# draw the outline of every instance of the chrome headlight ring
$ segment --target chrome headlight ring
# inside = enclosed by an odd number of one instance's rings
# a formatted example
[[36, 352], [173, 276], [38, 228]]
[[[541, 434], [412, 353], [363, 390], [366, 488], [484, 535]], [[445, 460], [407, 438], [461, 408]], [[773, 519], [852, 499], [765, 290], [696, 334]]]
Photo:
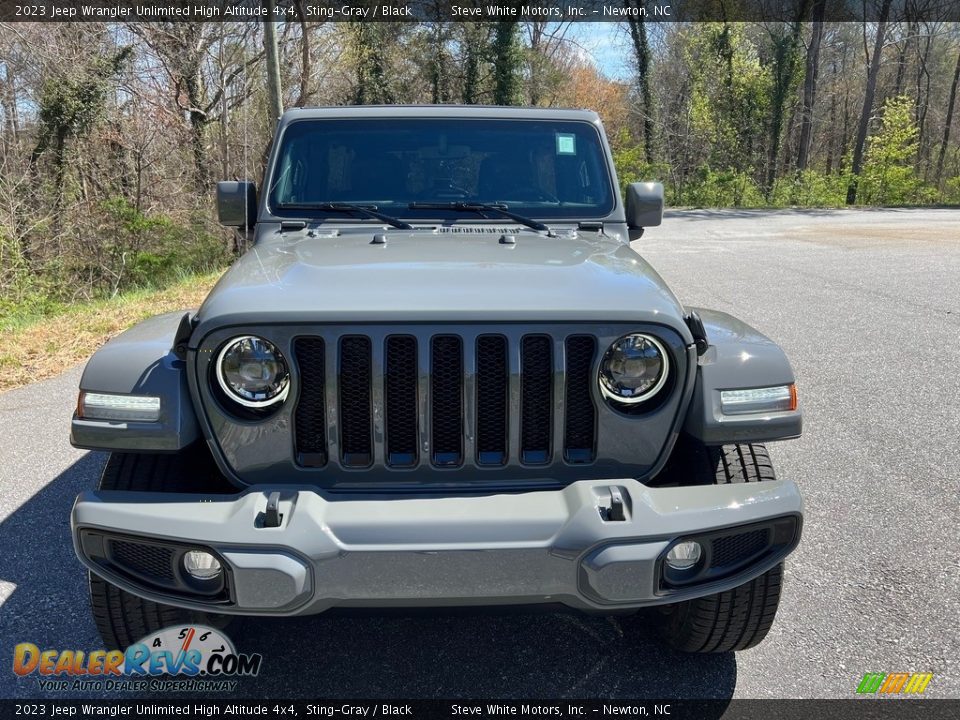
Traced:
[[[665, 387], [670, 375], [670, 362], [669, 355], [664, 346], [657, 338], [645, 333], [630, 333], [615, 340], [606, 351], [601, 361], [598, 377], [598, 383], [602, 396], [610, 402], [632, 406], [637, 406], [654, 398]], [[653, 385], [636, 396], [625, 396], [616, 391], [617, 384], [610, 366], [616, 353], [623, 352], [622, 344], [642, 340], [655, 350], [660, 363], [659, 371], [655, 374]]]
[[[290, 382], [289, 368], [283, 355], [273, 343], [260, 337], [252, 335], [234, 337], [226, 342], [218, 353], [215, 365], [215, 373], [219, 387], [231, 401], [250, 409], [260, 410], [284, 403], [289, 392]], [[254, 353], [273, 355], [271, 360], [266, 361], [275, 365], [270, 379], [263, 377], [266, 387], [276, 386], [272, 389], [265, 389], [261, 391], [247, 390], [246, 394], [227, 379], [224, 365], [229, 353], [237, 349], [245, 342]], [[249, 381], [255, 383], [256, 378]]]

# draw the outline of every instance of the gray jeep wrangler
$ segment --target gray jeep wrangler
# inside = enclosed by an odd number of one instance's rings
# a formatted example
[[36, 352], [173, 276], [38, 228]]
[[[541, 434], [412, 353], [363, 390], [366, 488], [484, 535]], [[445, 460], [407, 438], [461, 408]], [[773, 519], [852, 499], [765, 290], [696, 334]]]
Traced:
[[671, 644], [686, 651], [717, 652], [749, 648], [765, 638], [778, 606], [785, 558], [800, 541], [802, 503], [794, 482], [776, 479], [764, 442], [797, 437], [802, 432], [793, 374], [785, 354], [770, 339], [725, 313], [683, 306], [629, 242], [662, 221], [663, 191], [659, 183], [630, 184], [623, 202], [599, 116], [580, 110], [429, 106], [296, 109], [281, 117], [260, 194], [251, 181], [218, 184], [219, 220], [248, 234], [253, 246], [222, 278], [198, 311], [151, 318], [107, 343], [86, 365], [71, 434], [73, 446], [111, 452], [98, 490], [79, 494], [71, 515], [76, 554], [89, 570], [92, 612], [107, 647], [121, 648], [168, 625], [196, 621], [222, 628], [233, 617], [309, 615], [337, 607], [561, 605], [587, 612], [626, 616], [623, 627], [656, 627]]

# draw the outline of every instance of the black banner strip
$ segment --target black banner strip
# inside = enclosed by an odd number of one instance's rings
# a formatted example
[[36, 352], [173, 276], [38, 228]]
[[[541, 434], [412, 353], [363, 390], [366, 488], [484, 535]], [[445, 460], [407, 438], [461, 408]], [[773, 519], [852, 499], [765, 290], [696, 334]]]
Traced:
[[807, 720], [813, 718], [840, 718], [844, 720], [953, 720], [960, 716], [960, 700], [931, 700], [893, 696], [886, 698], [865, 698], [845, 700], [567, 700], [313, 700], [185, 700], [180, 697], [154, 700], [0, 700], [0, 719], [29, 718], [153, 718], [157, 717], [216, 718], [345, 718], [356, 720], [413, 718], [417, 720], [442, 720], [472, 718], [511, 718], [565, 720], [583, 720], [589, 718], [661, 718], [668, 720]]
[[[299, 21], [301, 13], [306, 21], [325, 22], [359, 21], [378, 22], [574, 21], [587, 22], [621, 22], [632, 19], [642, 19], [649, 22], [729, 21], [810, 21], [814, 3], [803, 0], [613, 0], [546, 0], [541, 2], [460, 0], [276, 0], [271, 16], [276, 22]], [[201, 22], [262, 21], [268, 19], [268, 4], [260, 0], [33, 0], [0, 0], [0, 22], [125, 22], [146, 21]], [[826, 0], [825, 20], [829, 22], [869, 22], [878, 20], [885, 5], [889, 5], [886, 16], [890, 21], [931, 22], [960, 22], [960, 0]]]

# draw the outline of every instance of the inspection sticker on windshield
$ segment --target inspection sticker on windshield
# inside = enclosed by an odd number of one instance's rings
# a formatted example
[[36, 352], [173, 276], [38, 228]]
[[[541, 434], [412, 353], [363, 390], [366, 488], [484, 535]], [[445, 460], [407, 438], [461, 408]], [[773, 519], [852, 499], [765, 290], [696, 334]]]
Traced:
[[572, 155], [576, 154], [575, 141], [575, 134], [556, 133], [556, 143], [557, 147], [556, 151], [558, 155]]

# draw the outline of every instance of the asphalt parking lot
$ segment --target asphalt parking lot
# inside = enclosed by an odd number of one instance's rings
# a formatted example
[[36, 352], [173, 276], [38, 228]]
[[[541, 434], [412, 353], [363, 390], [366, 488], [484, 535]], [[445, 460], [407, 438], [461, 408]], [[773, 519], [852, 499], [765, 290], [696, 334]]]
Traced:
[[[246, 697], [354, 697], [358, 698], [495, 697], [850, 697], [864, 672], [933, 672], [929, 697], [960, 697], [960, 492], [960, 353], [954, 348], [960, 335], [960, 210], [892, 210], [884, 211], [677, 211], [635, 244], [687, 305], [711, 307], [735, 314], [781, 343], [794, 363], [805, 413], [804, 438], [771, 447], [778, 473], [799, 482], [807, 504], [804, 540], [787, 565], [787, 582], [777, 622], [763, 645], [736, 655], [686, 656], [663, 649], [649, 635], [624, 635], [618, 621], [569, 615], [499, 615], [326, 617], [248, 622], [239, 649], [264, 654], [262, 675], [244, 681], [238, 695]], [[9, 669], [14, 644], [28, 641], [47, 648], [95, 649], [101, 646], [87, 608], [85, 578], [69, 544], [68, 513], [77, 492], [94, 486], [106, 456], [72, 449], [66, 438], [80, 370], [74, 367], [57, 378], [0, 395], [0, 698], [39, 696], [35, 678], [19, 679]]]

